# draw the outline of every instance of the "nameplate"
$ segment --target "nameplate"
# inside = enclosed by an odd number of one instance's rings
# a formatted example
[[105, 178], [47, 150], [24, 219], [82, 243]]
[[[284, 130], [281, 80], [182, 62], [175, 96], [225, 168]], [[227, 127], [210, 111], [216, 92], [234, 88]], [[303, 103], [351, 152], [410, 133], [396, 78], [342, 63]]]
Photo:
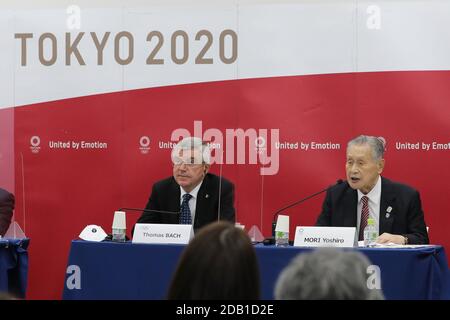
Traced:
[[182, 224], [141, 224], [139, 223], [135, 225], [133, 238], [132, 243], [164, 244], [188, 244], [190, 240], [193, 236], [192, 225]]
[[295, 233], [294, 246], [299, 247], [355, 247], [355, 237], [356, 227], [303, 227], [297, 226]]

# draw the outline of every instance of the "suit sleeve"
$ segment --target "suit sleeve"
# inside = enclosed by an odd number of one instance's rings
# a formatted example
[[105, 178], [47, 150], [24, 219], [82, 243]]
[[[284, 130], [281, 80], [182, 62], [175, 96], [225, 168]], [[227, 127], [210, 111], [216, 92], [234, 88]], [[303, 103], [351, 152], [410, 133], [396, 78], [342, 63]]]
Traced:
[[221, 220], [226, 220], [235, 223], [235, 218], [234, 197], [234, 185], [231, 183], [226, 183], [228, 184], [224, 184], [220, 201], [221, 201], [220, 207], [221, 211], [220, 212]]
[[0, 197], [0, 235], [2, 236], [5, 234], [9, 227], [13, 213], [15, 201], [14, 195], [10, 193], [6, 193]]
[[328, 189], [326, 196], [322, 205], [322, 211], [319, 216], [316, 222], [316, 226], [331, 226], [332, 203], [330, 191]]
[[426, 226], [419, 193], [415, 190], [410, 206], [408, 210], [407, 227], [407, 236], [410, 244], [428, 244], [429, 242], [428, 233], [426, 229]]
[[[152, 191], [145, 209], [150, 210], [159, 210], [158, 195], [158, 189], [155, 185], [152, 187]], [[160, 222], [160, 218], [158, 213], [152, 212], [143, 212], [141, 216], [137, 221], [137, 223], [156, 223]]]

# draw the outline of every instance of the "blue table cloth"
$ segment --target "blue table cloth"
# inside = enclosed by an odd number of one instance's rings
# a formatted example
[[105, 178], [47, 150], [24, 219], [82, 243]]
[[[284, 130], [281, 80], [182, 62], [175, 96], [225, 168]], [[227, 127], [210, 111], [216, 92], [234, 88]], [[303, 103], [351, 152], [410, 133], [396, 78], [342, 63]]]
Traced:
[[[172, 276], [185, 245], [166, 245], [101, 242], [92, 242], [76, 240], [72, 242], [64, 286], [63, 299], [164, 299]], [[348, 249], [362, 251], [373, 263], [381, 268], [381, 281], [384, 294], [387, 299], [450, 299], [449, 274], [445, 252], [443, 246], [428, 246], [430, 247], [393, 249], [370, 248]], [[276, 280], [281, 270], [297, 255], [314, 249], [291, 247], [284, 248], [278, 247], [257, 245], [255, 248], [259, 262], [261, 278], [262, 299], [273, 299], [273, 291]]]

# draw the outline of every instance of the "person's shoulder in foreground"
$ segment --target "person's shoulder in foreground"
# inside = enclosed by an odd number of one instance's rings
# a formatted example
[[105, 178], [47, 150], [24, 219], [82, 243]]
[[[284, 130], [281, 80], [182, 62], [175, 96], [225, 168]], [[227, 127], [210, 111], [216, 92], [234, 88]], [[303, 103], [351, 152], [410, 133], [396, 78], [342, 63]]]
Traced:
[[0, 189], [0, 235], [3, 236], [6, 232], [8, 229], [12, 219], [15, 202], [15, 199], [13, 194], [1, 188]]

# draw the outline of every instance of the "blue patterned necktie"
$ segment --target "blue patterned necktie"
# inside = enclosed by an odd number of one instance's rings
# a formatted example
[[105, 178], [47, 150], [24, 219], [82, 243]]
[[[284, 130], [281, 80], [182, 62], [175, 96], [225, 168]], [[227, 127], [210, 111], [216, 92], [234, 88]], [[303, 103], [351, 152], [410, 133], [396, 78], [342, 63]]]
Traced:
[[182, 224], [192, 224], [191, 212], [190, 211], [189, 205], [189, 201], [192, 197], [193, 196], [187, 193], [183, 195], [183, 199], [180, 210], [180, 216], [179, 223]]

